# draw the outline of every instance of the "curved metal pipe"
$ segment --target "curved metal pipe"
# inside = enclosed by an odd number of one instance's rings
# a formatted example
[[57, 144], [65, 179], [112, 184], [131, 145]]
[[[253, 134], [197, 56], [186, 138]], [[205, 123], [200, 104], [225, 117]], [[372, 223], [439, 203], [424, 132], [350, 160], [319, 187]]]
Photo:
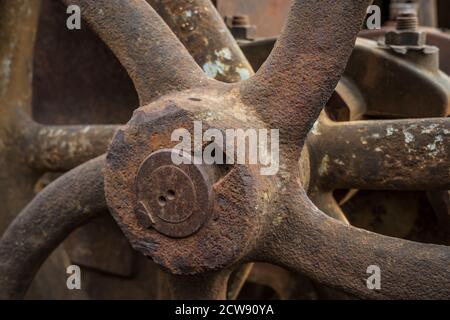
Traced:
[[71, 171], [55, 181], [35, 197], [33, 201], [21, 212], [8, 228], [0, 241], [0, 299], [16, 299], [23, 298], [35, 275], [44, 261], [57, 246], [74, 230], [94, 217], [107, 207], [104, 195], [102, 170], [105, 160], [105, 156], [101, 156], [82, 165]]

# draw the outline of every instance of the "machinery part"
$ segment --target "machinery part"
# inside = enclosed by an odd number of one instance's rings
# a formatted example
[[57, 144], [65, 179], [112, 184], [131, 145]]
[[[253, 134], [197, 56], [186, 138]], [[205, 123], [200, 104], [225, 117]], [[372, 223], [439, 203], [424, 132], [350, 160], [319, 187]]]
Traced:
[[[308, 140], [309, 152], [311, 159], [311, 164], [319, 167], [310, 171], [318, 174], [312, 177], [310, 184], [323, 186], [331, 190], [335, 189], [396, 190], [443, 190], [450, 189], [450, 178], [447, 165], [444, 160], [449, 152], [448, 147], [450, 143], [450, 123], [447, 118], [435, 119], [369, 121], [341, 122], [337, 123], [325, 120], [320, 121]], [[337, 135], [342, 138], [341, 143], [332, 138]]]
[[[311, 203], [302, 188], [298, 171], [298, 161], [307, 135], [342, 74], [369, 1], [343, 1], [337, 4], [333, 1], [307, 2], [299, 0], [294, 3], [285, 31], [273, 53], [260, 72], [250, 80], [237, 85], [225, 85], [205, 78], [194, 62], [186, 57], [178, 60], [187, 63], [182, 70], [189, 72], [173, 82], [180, 86], [180, 92], [170, 92], [136, 111], [128, 125], [117, 132], [109, 151], [105, 171], [105, 190], [109, 208], [134, 248], [152, 258], [172, 273], [171, 286], [175, 298], [186, 297], [186, 286], [197, 288], [194, 298], [224, 298], [229, 269], [243, 261], [267, 261], [307, 275], [316, 280], [363, 297], [430, 298], [449, 298], [450, 276], [448, 268], [450, 253], [447, 247], [416, 243], [382, 236], [348, 226], [326, 216]], [[179, 128], [192, 129], [193, 121], [203, 121], [207, 128], [280, 128], [280, 172], [274, 176], [263, 176], [259, 174], [260, 165], [241, 165], [230, 168], [212, 188], [214, 198], [212, 216], [199, 231], [190, 237], [178, 239], [166, 237], [154, 229], [148, 230], [141, 226], [134, 210], [138, 197], [134, 188], [136, 172], [147, 156], [159, 150], [173, 148], [174, 144], [170, 139], [172, 131]], [[119, 10], [104, 0], [94, 1], [78, 0], [86, 18], [123, 62], [130, 73], [135, 69], [122, 49], [124, 44], [105, 35], [125, 33], [131, 16], [139, 17], [140, 27], [130, 30], [136, 37], [144, 30], [150, 34], [159, 18], [149, 7], [136, 0], [127, 2]], [[361, 279], [365, 279], [367, 266], [378, 264], [384, 271], [383, 291], [370, 291]], [[162, 47], [177, 48], [177, 41], [167, 28], [159, 28], [155, 34], [166, 36]], [[128, 48], [131, 55], [140, 51], [134, 42]], [[137, 77], [134, 82], [143, 83], [151, 80]], [[139, 92], [144, 99], [154, 94]], [[111, 17], [115, 12], [120, 16], [113, 22]], [[98, 14], [100, 5], [106, 15]], [[285, 92], [286, 83], [292, 86]], [[16, 267], [26, 269], [26, 264]], [[320, 10], [325, 6], [331, 10]], [[147, 42], [145, 48], [152, 49]]]
[[229, 27], [231, 32], [236, 40], [250, 40], [252, 39], [251, 34], [251, 32], [256, 28], [250, 24], [250, 19], [248, 15], [236, 15], [228, 19], [229, 21]]
[[138, 208], [135, 213], [139, 215], [144, 227], [148, 228], [152, 227], [161, 233], [170, 237], [186, 237], [196, 233], [210, 217], [212, 199], [211, 188], [218, 178], [213, 166], [196, 165], [194, 159], [188, 154], [181, 154], [182, 165], [173, 166], [172, 150], [160, 150], [153, 153], [141, 163], [136, 179], [136, 188], [138, 195]]
[[403, 46], [409, 49], [414, 49], [423, 48], [426, 44], [426, 34], [418, 31], [418, 17], [416, 12], [412, 11], [401, 11], [396, 19], [397, 24], [396, 26], [396, 30], [387, 33], [386, 36], [385, 44], [394, 48], [396, 46]]
[[252, 76], [254, 72], [216, 9], [209, 0], [182, 1], [172, 0], [147, 0], [169, 26], [188, 50], [196, 61], [209, 76], [217, 80], [227, 82], [235, 82], [248, 79]]
[[[435, 46], [441, 50], [439, 64], [433, 61], [432, 65], [436, 68], [440, 68], [445, 73], [450, 74], [450, 61], [448, 58], [450, 51], [450, 38], [449, 34], [437, 29], [421, 26], [417, 28], [417, 13], [411, 6], [414, 4], [401, 1], [397, 4], [393, 2], [391, 10], [391, 21], [388, 21], [385, 26], [378, 30], [364, 30], [359, 34], [363, 37], [371, 39], [377, 39], [382, 42], [384, 35], [390, 48], [399, 53], [404, 54], [411, 50], [420, 50], [425, 54], [421, 56], [416, 54], [415, 60], [421, 60], [427, 54], [437, 55], [437, 51], [431, 47]], [[402, 12], [405, 17], [400, 17], [400, 28], [411, 26], [412, 30], [400, 31], [395, 29], [395, 21]], [[426, 1], [431, 7], [433, 1]], [[424, 41], [426, 41], [427, 46], [424, 46]], [[405, 45], [411, 45], [405, 48]], [[420, 10], [423, 9], [421, 5]]]
[[[357, 84], [357, 89], [352, 91], [359, 92], [362, 96], [366, 115], [375, 118], [417, 118], [446, 117], [449, 111], [450, 102], [448, 93], [450, 89], [449, 77], [438, 69], [439, 52], [427, 53], [420, 51], [408, 51], [406, 55], [398, 54], [394, 51], [384, 49], [374, 42], [363, 39], [359, 39], [351, 58], [351, 62], [344, 73], [345, 84]], [[396, 83], [394, 91], [390, 84]], [[370, 72], [371, 78], [367, 76]]]

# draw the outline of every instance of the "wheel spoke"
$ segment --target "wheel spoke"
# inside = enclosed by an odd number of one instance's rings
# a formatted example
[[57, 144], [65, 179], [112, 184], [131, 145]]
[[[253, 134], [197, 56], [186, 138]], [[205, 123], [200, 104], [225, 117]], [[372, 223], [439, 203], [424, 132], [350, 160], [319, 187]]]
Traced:
[[[297, 191], [289, 196], [290, 204], [286, 212], [278, 213], [283, 222], [271, 230], [270, 235], [265, 238], [259, 257], [268, 261], [309, 276], [313, 279], [324, 284], [341, 289], [349, 293], [368, 298], [427, 299], [447, 299], [450, 295], [450, 248], [443, 246], [424, 244], [383, 236], [347, 225], [329, 217], [320, 211], [307, 199], [306, 195]], [[381, 290], [369, 290], [366, 281], [370, 276], [367, 272], [369, 266], [378, 266], [381, 271]]]
[[9, 227], [0, 241], [0, 299], [12, 299], [23, 298], [31, 282], [39, 268], [52, 251], [74, 230], [107, 208], [106, 201], [104, 196], [102, 171], [105, 161], [105, 157], [101, 156], [73, 170], [52, 183], [40, 193], [36, 197], [17, 217]]
[[189, 51], [192, 56], [196, 61], [209, 76], [217, 80], [231, 83], [247, 79], [255, 73], [215, 7], [210, 0], [147, 0], [161, 16]]
[[334, 90], [350, 56], [367, 7], [371, 1], [367, 0], [348, 0], [342, 1], [326, 0], [316, 1], [296, 0], [293, 5], [286, 26], [271, 55], [255, 76], [241, 86], [243, 99], [246, 103], [254, 105], [265, 121], [274, 128], [285, 129], [280, 134], [280, 138], [289, 143], [302, 143], [317, 117]]
[[115, 132], [120, 127], [113, 125], [97, 125], [63, 126], [52, 126], [34, 125], [27, 129], [25, 133], [25, 142], [28, 147], [26, 153], [28, 157], [28, 162], [32, 167], [41, 171], [56, 171], [61, 172], [73, 169], [77, 166], [106, 152]]
[[170, 92], [183, 90], [201, 86], [207, 83], [207, 78], [180, 42], [160, 17], [145, 0], [62, 0], [68, 5], [79, 5], [83, 16], [94, 30], [115, 54], [127, 71], [134, 83], [140, 98], [141, 105], [147, 104], [159, 97]]
[[308, 145], [311, 157], [311, 161], [315, 166], [312, 171], [312, 180], [314, 184], [329, 190], [354, 188], [359, 189], [394, 190], [446, 190], [450, 188], [449, 158], [450, 132], [450, 120], [446, 118], [436, 118], [434, 119], [402, 120], [362, 121], [339, 123], [335, 123], [325, 120], [321, 120], [308, 139]]

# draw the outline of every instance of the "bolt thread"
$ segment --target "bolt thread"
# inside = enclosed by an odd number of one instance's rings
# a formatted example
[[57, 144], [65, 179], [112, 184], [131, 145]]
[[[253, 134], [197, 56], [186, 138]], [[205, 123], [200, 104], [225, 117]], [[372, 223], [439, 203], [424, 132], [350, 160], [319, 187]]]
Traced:
[[402, 31], [417, 31], [419, 23], [418, 22], [418, 17], [416, 13], [410, 12], [408, 13], [401, 13], [397, 18], [397, 30]]
[[240, 27], [249, 25], [250, 24], [250, 20], [248, 15], [237, 15], [232, 17], [232, 26], [236, 27]]
[[419, 9], [418, 6], [417, 2], [412, 2], [409, 0], [408, 1], [404, 0], [391, 0], [390, 9], [390, 20], [392, 21], [396, 21], [398, 17], [402, 14], [409, 13], [413, 13], [417, 14]]

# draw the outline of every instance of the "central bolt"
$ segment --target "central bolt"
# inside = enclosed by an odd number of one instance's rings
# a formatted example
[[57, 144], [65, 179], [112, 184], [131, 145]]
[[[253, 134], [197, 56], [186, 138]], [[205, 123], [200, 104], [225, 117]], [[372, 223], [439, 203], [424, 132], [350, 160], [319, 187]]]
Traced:
[[[136, 184], [138, 195], [138, 204], [136, 212], [143, 227], [152, 227], [165, 235], [172, 237], [187, 237], [199, 230], [209, 217], [212, 197], [212, 184], [215, 178], [211, 174], [211, 167], [193, 164], [191, 156], [183, 154], [183, 160], [181, 165], [175, 165], [172, 161], [172, 152], [179, 152], [170, 150], [162, 150], [152, 154], [144, 160], [140, 167], [136, 180]], [[147, 218], [142, 216], [147, 214]]]
[[[163, 166], [158, 168], [146, 177], [142, 177], [141, 182], [145, 184], [140, 186], [141, 191], [140, 196], [142, 201], [147, 201], [148, 205], [153, 210], [148, 214], [153, 214], [165, 221], [171, 223], [179, 223], [184, 221], [192, 215], [193, 211], [193, 204], [196, 198], [196, 190], [190, 178], [181, 170], [172, 164], [171, 166]], [[178, 193], [179, 197], [174, 196]]]

